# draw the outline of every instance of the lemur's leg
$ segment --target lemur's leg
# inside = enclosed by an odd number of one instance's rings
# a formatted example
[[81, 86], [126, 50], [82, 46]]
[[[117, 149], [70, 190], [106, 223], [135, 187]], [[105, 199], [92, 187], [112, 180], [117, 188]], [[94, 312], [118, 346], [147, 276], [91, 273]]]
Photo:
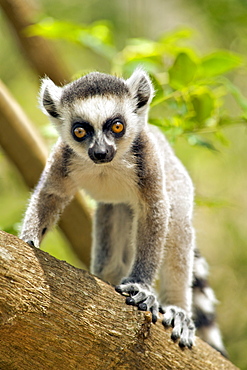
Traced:
[[39, 247], [40, 244], [45, 234], [57, 221], [64, 208], [71, 200], [76, 190], [74, 185], [69, 176], [69, 172], [68, 163], [72, 152], [66, 147], [63, 146], [58, 142], [54, 148], [48, 160], [45, 168], [37, 186], [32, 194], [23, 222], [21, 231], [19, 237], [30, 244]]
[[179, 345], [191, 347], [193, 344], [195, 330], [193, 322], [191, 318], [192, 312], [192, 282], [194, 249], [194, 230], [192, 226], [193, 192], [193, 187], [190, 179], [181, 165], [176, 159], [173, 166], [176, 167], [176, 171], [170, 172], [167, 181], [167, 186], [170, 202], [170, 216], [164, 254], [163, 264], [160, 270], [160, 302], [164, 313], [163, 326], [173, 326], [172, 337], [174, 340], [180, 338]]
[[208, 266], [206, 261], [200, 254], [198, 250], [195, 251], [194, 268], [193, 291], [193, 318], [197, 329], [197, 333], [200, 337], [223, 355], [227, 357], [227, 353], [224, 347], [221, 337], [220, 331], [216, 322], [215, 305], [217, 302], [213, 291], [209, 285], [207, 280], [208, 276]]
[[171, 215], [171, 219], [165, 249], [163, 265], [160, 271], [160, 295], [159, 297], [162, 309], [164, 313], [163, 324], [165, 326], [173, 326], [172, 339], [176, 340], [180, 338], [179, 345], [191, 347], [193, 345], [195, 330], [194, 324], [191, 318], [192, 288], [191, 290], [192, 280], [194, 233], [190, 221], [182, 218], [179, 220], [173, 220]]
[[126, 303], [136, 305], [139, 309], [152, 311], [153, 321], [156, 322], [158, 315], [159, 305], [153, 287], [157, 273], [161, 264], [167, 231], [169, 215], [169, 202], [167, 194], [165, 190], [165, 183], [162, 160], [158, 153], [155, 155], [157, 147], [152, 141], [151, 135], [141, 134], [132, 147], [132, 152], [133, 156], [136, 160], [136, 182], [137, 186], [136, 193], [136, 200], [132, 202], [133, 216], [133, 233], [135, 249], [134, 260], [129, 274], [121, 280], [121, 284], [115, 288], [120, 294], [127, 294]]
[[152, 199], [154, 202], [147, 207], [136, 212], [134, 221], [136, 252], [134, 262], [128, 277], [122, 279], [121, 284], [115, 288], [120, 293], [126, 293], [129, 295], [126, 299], [126, 304], [136, 305], [141, 310], [148, 310], [152, 312], [153, 322], [156, 322], [158, 317], [159, 305], [156, 295], [152, 287], [162, 259], [163, 248], [165, 241], [168, 215], [167, 214], [167, 205], [165, 200], [156, 199], [154, 194], [152, 194]]
[[94, 236], [91, 269], [92, 273], [115, 285], [120, 283], [121, 279], [129, 273], [129, 272], [133, 257], [133, 244], [132, 229], [133, 213], [127, 205], [123, 204], [115, 204], [117, 205], [99, 203], [97, 207], [94, 220]]

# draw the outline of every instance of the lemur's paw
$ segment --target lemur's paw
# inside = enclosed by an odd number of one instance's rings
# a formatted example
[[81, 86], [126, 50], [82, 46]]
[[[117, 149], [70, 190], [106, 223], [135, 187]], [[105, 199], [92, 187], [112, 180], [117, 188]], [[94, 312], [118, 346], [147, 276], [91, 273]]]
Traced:
[[21, 240], [22, 240], [28, 244], [28, 245], [32, 247], [36, 247], [39, 248], [39, 245], [37, 239], [33, 238], [34, 239], [21, 238]]
[[127, 295], [126, 300], [126, 304], [130, 305], [137, 306], [139, 310], [146, 311], [151, 311], [152, 315], [152, 320], [154, 324], [157, 321], [159, 309], [159, 304], [155, 295], [151, 287], [147, 285], [148, 284], [131, 282], [131, 280], [127, 278], [122, 281], [120, 285], [116, 286], [115, 290], [119, 293], [123, 295]]
[[29, 245], [34, 247], [35, 246], [33, 241], [31, 240], [27, 240], [26, 243], [29, 244]]
[[171, 338], [175, 341], [179, 340], [179, 347], [185, 347], [192, 348], [193, 344], [194, 344], [195, 328], [193, 321], [189, 318], [185, 310], [175, 306], [167, 306], [162, 308], [164, 313], [164, 317], [162, 322], [165, 327], [173, 327]]

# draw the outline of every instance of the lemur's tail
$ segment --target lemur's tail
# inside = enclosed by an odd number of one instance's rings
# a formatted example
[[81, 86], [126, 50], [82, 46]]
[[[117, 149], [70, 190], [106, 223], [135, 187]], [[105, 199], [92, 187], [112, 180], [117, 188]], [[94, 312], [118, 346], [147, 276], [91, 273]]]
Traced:
[[195, 252], [194, 270], [193, 291], [193, 316], [194, 320], [197, 330], [197, 335], [209, 344], [218, 351], [224, 356], [227, 357], [227, 353], [224, 347], [222, 340], [220, 331], [216, 322], [215, 305], [217, 302], [214, 293], [212, 289], [209, 285], [207, 280], [208, 274], [208, 266], [206, 260], [201, 256], [199, 251], [197, 249]]

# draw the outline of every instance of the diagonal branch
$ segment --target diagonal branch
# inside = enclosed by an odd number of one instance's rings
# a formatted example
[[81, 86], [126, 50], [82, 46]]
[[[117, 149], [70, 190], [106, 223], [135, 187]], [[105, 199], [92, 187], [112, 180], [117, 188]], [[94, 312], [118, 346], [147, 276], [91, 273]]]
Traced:
[[[20, 172], [26, 184], [31, 188], [35, 186], [45, 165], [47, 156], [47, 150], [41, 138], [21, 108], [0, 79], [0, 144], [9, 158], [15, 165]], [[66, 237], [67, 237], [76, 253], [85, 266], [89, 266], [91, 239], [91, 217], [85, 203], [79, 193], [66, 208], [62, 216], [59, 224]]]
[[17, 238], [4, 232], [0, 233], [0, 368], [4, 370], [57, 369], [62, 370], [75, 369], [90, 370], [133, 369], [154, 370], [167, 369], [237, 369], [233, 365], [205, 343], [197, 338], [197, 345], [191, 350], [187, 349], [183, 350], [170, 339], [170, 330], [165, 330], [160, 323], [152, 325], [150, 313], [145, 313], [138, 311], [134, 307], [125, 305], [124, 298], [116, 293], [112, 287], [86, 272], [75, 268], [65, 262], [60, 261], [40, 250], [31, 247]]
[[70, 75], [65, 65], [57, 53], [53, 43], [39, 36], [27, 37], [24, 32], [27, 27], [33, 24], [35, 19], [39, 16], [37, 2], [30, 0], [0, 0], [0, 6], [7, 19], [15, 37], [18, 45], [25, 55], [27, 60], [36, 72], [38, 76], [43, 76], [48, 75], [56, 84], [60, 84], [70, 80]]

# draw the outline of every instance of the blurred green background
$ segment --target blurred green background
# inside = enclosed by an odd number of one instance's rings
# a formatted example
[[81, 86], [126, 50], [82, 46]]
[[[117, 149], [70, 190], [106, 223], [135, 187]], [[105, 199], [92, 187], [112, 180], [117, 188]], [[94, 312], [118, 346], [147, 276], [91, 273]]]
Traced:
[[[218, 319], [231, 361], [242, 369], [247, 369], [247, 357], [245, 353], [247, 346], [247, 230], [246, 226], [247, 212], [247, 184], [246, 165], [247, 159], [246, 126], [242, 121], [238, 124], [223, 125], [220, 131], [221, 141], [216, 143], [217, 150], [210, 150], [210, 145], [196, 145], [197, 137], [174, 133], [174, 130], [167, 129], [168, 136], [172, 139], [175, 151], [189, 171], [194, 181], [196, 192], [196, 201], [194, 221], [197, 233], [197, 244], [210, 266], [210, 282], [216, 293], [219, 303], [217, 308]], [[240, 0], [155, 0], [151, 2], [146, 0], [105, 0], [71, 1], [59, 0], [42, 0], [35, 3], [38, 7], [38, 21], [48, 17], [78, 24], [87, 24], [104, 19], [111, 22], [113, 28], [114, 44], [120, 50], [124, 47], [128, 38], [142, 38], [153, 40], [178, 29], [192, 29], [192, 36], [189, 41], [190, 51], [195, 50], [200, 57], [221, 48], [242, 55], [242, 66], [230, 72], [229, 79], [237, 86], [244, 96], [247, 96], [247, 76], [246, 61], [247, 39], [247, 2]], [[0, 77], [41, 133], [50, 148], [55, 139], [47, 127], [47, 119], [37, 107], [37, 95], [39, 87], [39, 80], [18, 48], [3, 13], [0, 8]], [[0, 228], [16, 235], [30, 192], [24, 184], [20, 175], [1, 149], [0, 152]], [[109, 73], [113, 70], [109, 59], [81, 45], [59, 38], [54, 41], [62, 59], [67, 63], [72, 77], [93, 70]], [[81, 263], [73, 253], [68, 243], [58, 230], [53, 230], [45, 239], [42, 245], [42, 249], [79, 267]], [[229, 116], [238, 117], [242, 114], [236, 101], [230, 96], [225, 96]], [[152, 72], [156, 69], [151, 57], [145, 63], [146, 68]], [[129, 63], [124, 71], [127, 76], [133, 66]], [[209, 138], [214, 144], [215, 137]]]

